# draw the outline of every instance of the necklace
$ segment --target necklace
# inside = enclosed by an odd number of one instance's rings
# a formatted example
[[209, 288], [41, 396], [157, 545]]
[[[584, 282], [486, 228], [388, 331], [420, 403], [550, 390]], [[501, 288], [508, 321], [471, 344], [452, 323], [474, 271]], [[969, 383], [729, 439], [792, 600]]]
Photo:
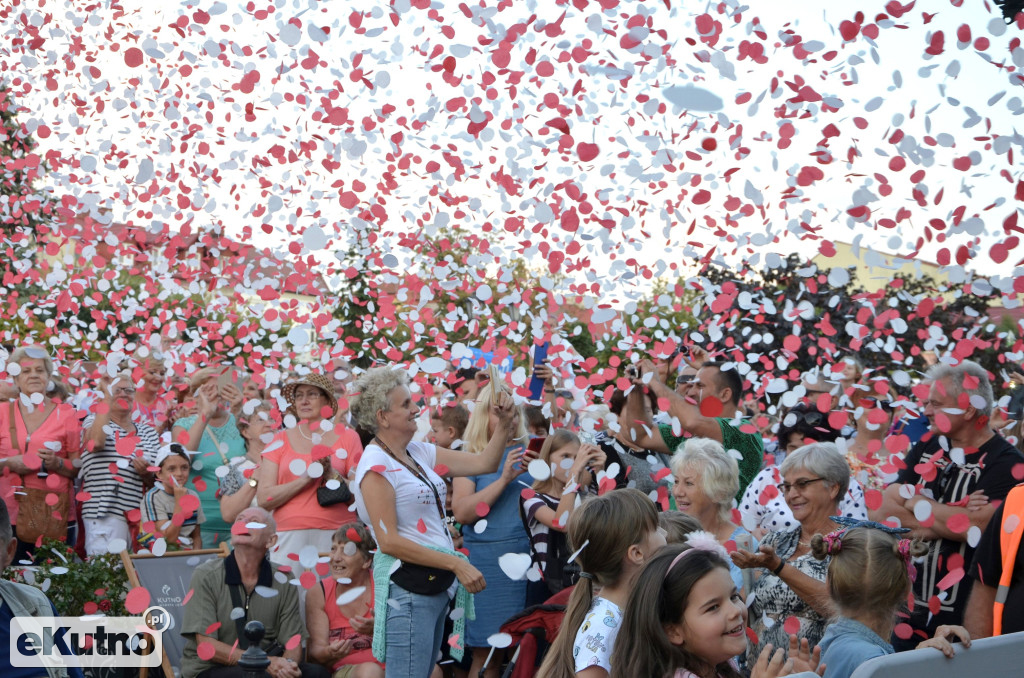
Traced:
[[304, 431], [302, 425], [300, 424], [297, 428], [301, 436], [311, 442], [313, 441], [313, 437], [311, 432], [308, 436]]
[[806, 540], [801, 539], [798, 544], [802, 547], [810, 548], [810, 542], [814, 535], [819, 533], [823, 535], [830, 533], [837, 525], [829, 519], [825, 524], [824, 529], [808, 530], [804, 530], [801, 525], [801, 538], [809, 534]]

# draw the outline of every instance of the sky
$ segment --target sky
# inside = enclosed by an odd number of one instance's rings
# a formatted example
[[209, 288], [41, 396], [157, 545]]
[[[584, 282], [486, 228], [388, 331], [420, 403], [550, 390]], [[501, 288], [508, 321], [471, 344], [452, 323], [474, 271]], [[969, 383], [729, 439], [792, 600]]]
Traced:
[[[211, 228], [232, 239], [271, 247], [283, 257], [313, 263], [336, 289], [354, 262], [343, 255], [356, 242], [355, 265], [371, 267], [401, 286], [408, 271], [432, 279], [430, 286], [403, 292], [424, 302], [458, 288], [483, 300], [508, 294], [514, 259], [550, 277], [546, 284], [612, 308], [629, 308], [658, 281], [696, 275], [702, 263], [777, 267], [787, 254], [829, 254], [835, 242], [854, 243], [865, 258], [880, 252], [939, 262], [953, 281], [991, 275], [994, 292], [1012, 298], [1019, 271], [1014, 220], [1023, 196], [1020, 174], [1023, 52], [1018, 25], [1008, 27], [992, 8], [982, 2], [873, 2], [854, 7], [834, 2], [531, 2], [317, 2], [106, 2], [19, 0], [0, 14], [0, 76], [23, 109], [19, 117], [51, 164], [46, 188], [76, 212], [169, 234]], [[465, 261], [428, 253], [424, 243], [457, 226], [474, 253]]]
[[[900, 254], [912, 253], [932, 218], [949, 222], [956, 207], [966, 207], [964, 221], [944, 234], [957, 245], [982, 239], [972, 258], [991, 270], [987, 249], [998, 239], [1000, 223], [1014, 208], [1015, 169], [1006, 149], [1019, 149], [1020, 78], [989, 63], [1015, 64], [1024, 58], [1007, 47], [1017, 33], [981, 3], [910, 3], [900, 17], [873, 22], [887, 3], [863, 6], [862, 24], [876, 26], [845, 42], [839, 27], [858, 18], [841, 3], [733, 3], [593, 3], [451, 3], [340, 3], [280, 1], [249, 11], [246, 3], [124, 3], [86, 12], [84, 3], [22, 3], [3, 23], [10, 36], [24, 15], [45, 39], [41, 49], [6, 51], [5, 70], [31, 87], [22, 100], [36, 117], [22, 116], [53, 131], [41, 146], [66, 150], [69, 162], [51, 175], [55, 192], [72, 191], [86, 208], [110, 208], [112, 217], [158, 228], [210, 223], [282, 248], [294, 240], [323, 261], [360, 226], [359, 214], [384, 194], [384, 234], [429, 234], [446, 222], [472, 229], [537, 263], [547, 259], [542, 242], [563, 251], [573, 242], [592, 260], [575, 277], [631, 284], [626, 259], [635, 258], [659, 277], [688, 258], [709, 252], [766, 261], [766, 252], [815, 251], [822, 238], [866, 243]], [[581, 224], [575, 234], [560, 223], [574, 187], [597, 209], [568, 218]], [[912, 213], [893, 228], [879, 224], [903, 208]], [[823, 140], [833, 160], [826, 166], [814, 161]], [[751, 44], [764, 53], [763, 64], [743, 55]], [[929, 196], [926, 208], [911, 197], [915, 184]], [[793, 101], [795, 78], [801, 78], [806, 101]], [[892, 157], [904, 157], [907, 167], [898, 173], [887, 166]], [[888, 199], [879, 194], [880, 176], [894, 189]], [[937, 242], [921, 249], [924, 258], [936, 260]], [[957, 43], [960, 26], [969, 27], [972, 41]], [[848, 213], [863, 204], [873, 210], [867, 218]], [[954, 159], [973, 158], [967, 171], [955, 169]], [[940, 31], [941, 54], [926, 53]], [[413, 254], [399, 247], [395, 258], [404, 265]], [[86, 106], [54, 106], [77, 96]], [[563, 119], [567, 135], [547, 123]]]

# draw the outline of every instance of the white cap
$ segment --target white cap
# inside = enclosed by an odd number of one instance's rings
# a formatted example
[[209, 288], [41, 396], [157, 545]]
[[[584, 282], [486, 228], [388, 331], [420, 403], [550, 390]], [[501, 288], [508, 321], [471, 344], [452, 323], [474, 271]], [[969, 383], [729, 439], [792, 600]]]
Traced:
[[160, 467], [167, 458], [173, 455], [178, 455], [186, 457], [191, 465], [192, 461], [190, 453], [184, 446], [179, 443], [171, 443], [161, 447], [157, 456], [155, 466]]

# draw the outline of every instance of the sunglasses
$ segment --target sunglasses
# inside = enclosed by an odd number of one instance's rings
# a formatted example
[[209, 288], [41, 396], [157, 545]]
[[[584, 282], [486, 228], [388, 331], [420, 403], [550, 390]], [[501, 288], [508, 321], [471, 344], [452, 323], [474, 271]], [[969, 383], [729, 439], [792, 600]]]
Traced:
[[894, 408], [891, 400], [868, 396], [870, 397], [863, 397], [860, 399], [860, 403], [869, 408], [873, 408], [879, 406], [884, 410], [889, 411], [893, 410]]
[[[795, 426], [801, 421], [809, 426], [814, 427], [825, 425], [826, 421], [826, 415], [817, 410], [813, 410], [801, 413], [790, 412], [785, 415], [782, 420], [783, 427], [791, 428]], [[793, 416], [793, 420], [789, 419]]]

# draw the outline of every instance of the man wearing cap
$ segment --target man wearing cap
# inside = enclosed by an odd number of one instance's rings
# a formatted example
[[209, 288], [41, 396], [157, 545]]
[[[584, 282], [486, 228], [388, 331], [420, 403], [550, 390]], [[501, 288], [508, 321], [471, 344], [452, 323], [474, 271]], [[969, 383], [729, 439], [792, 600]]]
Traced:
[[[751, 422], [745, 420], [739, 406], [743, 395], [743, 381], [733, 363], [708, 361], [709, 353], [698, 347], [692, 347], [687, 362], [698, 371], [683, 393], [677, 393], [657, 378], [655, 365], [649, 360], [641, 361], [631, 376], [634, 387], [629, 394], [623, 416], [635, 443], [646, 449], [672, 453], [690, 436], [705, 437], [721, 442], [727, 450], [738, 454], [739, 475], [740, 485], [737, 499], [741, 498], [745, 489], [761, 469], [764, 453], [763, 440]], [[675, 421], [652, 428], [652, 419], [645, 406], [644, 387], [651, 389], [658, 399], [668, 401], [668, 413]]]
[[181, 633], [186, 640], [181, 667], [182, 678], [241, 678], [245, 675], [237, 663], [248, 644], [243, 632], [246, 622], [256, 620], [262, 622], [267, 631], [260, 646], [269, 654], [270, 664], [266, 672], [273, 678], [327, 678], [329, 672], [322, 666], [300, 662], [305, 629], [299, 612], [298, 589], [287, 577], [275, 576], [267, 555], [277, 539], [275, 523], [268, 512], [259, 508], [248, 508], [239, 513], [231, 529], [232, 553], [225, 559], [217, 558], [203, 562], [196, 568], [191, 581], [191, 595], [185, 605]]
[[271, 557], [276, 564], [290, 566], [296, 575], [315, 566], [317, 554], [331, 550], [331, 538], [338, 526], [353, 519], [350, 510], [352, 495], [347, 486], [354, 476], [354, 471], [362, 454], [362, 446], [358, 436], [352, 429], [332, 424], [338, 408], [333, 381], [324, 375], [311, 373], [296, 379], [285, 385], [281, 392], [289, 405], [286, 413], [298, 421], [295, 425], [277, 434], [264, 451], [256, 492], [258, 504], [273, 514], [278, 527], [278, 544]]

